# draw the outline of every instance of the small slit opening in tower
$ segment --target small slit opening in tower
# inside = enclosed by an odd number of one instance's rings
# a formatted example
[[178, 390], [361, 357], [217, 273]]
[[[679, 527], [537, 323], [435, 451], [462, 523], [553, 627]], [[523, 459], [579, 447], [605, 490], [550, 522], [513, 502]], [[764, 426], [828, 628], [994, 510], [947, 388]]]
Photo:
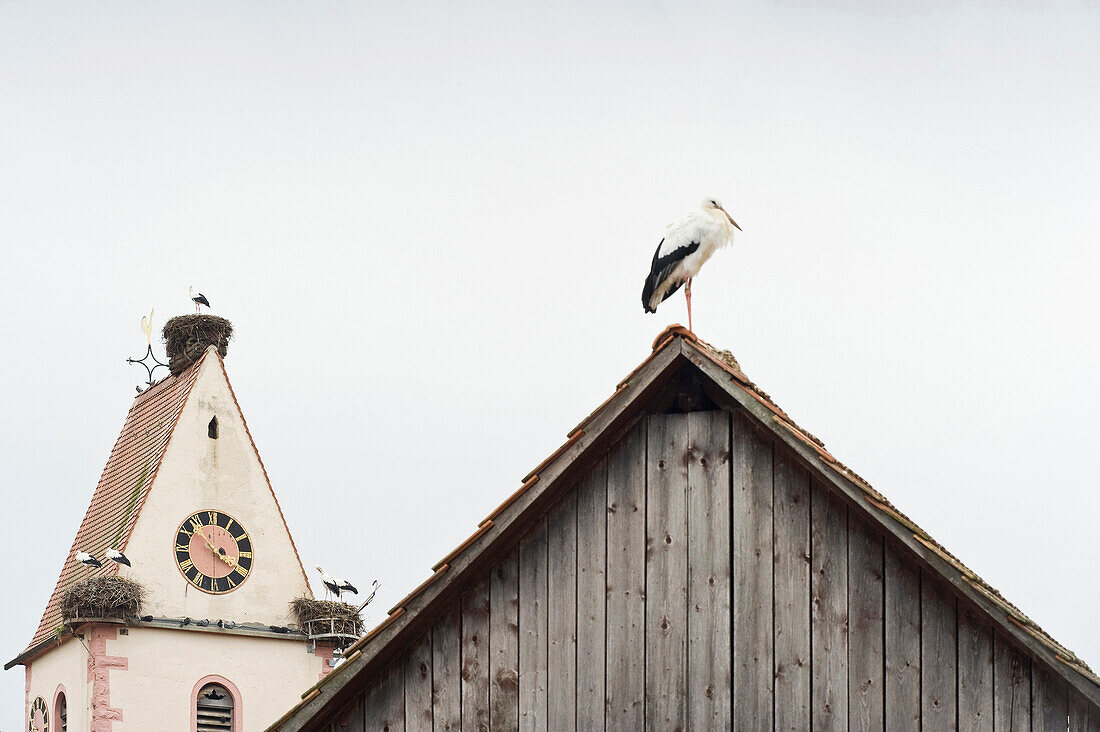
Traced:
[[218, 439], [219, 433], [219, 428], [218, 421], [216, 416], [213, 416], [208, 425], [208, 437], [212, 439]]

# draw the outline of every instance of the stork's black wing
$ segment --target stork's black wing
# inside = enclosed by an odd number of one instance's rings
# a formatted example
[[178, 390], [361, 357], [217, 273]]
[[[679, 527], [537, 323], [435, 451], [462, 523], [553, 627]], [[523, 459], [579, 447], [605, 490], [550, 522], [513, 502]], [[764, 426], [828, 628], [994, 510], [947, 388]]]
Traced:
[[[656, 291], [672, 274], [678, 263], [699, 249], [700, 241], [692, 241], [662, 255], [662, 248], [666, 240], [662, 239], [658, 246], [653, 258], [650, 272], [644, 284], [642, 295], [642, 302], [645, 312], [656, 312], [656, 303], [651, 302]], [[683, 282], [679, 281], [672, 284], [663, 295], [661, 301], [665, 300], [679, 289]]]
[[194, 302], [205, 306], [210, 307], [210, 304], [207, 298], [200, 292], [197, 296], [192, 298]]

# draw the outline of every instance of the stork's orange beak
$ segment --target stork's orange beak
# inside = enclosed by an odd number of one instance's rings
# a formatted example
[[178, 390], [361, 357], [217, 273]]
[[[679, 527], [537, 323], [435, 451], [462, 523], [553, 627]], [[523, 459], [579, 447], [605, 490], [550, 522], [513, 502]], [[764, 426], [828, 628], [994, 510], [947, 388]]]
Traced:
[[727, 212], [723, 211], [725, 212], [732, 225], [740, 231], [742, 231], [740, 227], [738, 225]]

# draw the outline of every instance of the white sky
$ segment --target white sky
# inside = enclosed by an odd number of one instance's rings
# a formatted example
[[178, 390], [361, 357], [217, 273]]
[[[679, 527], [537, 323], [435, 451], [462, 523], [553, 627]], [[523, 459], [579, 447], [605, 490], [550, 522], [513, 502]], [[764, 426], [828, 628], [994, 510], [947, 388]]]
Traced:
[[[695, 284], [696, 329], [704, 339], [735, 352], [746, 372], [835, 453], [1067, 646], [1100, 668], [1097, 455], [1100, 353], [1095, 294], [1100, 263], [1100, 8], [1088, 3], [914, 3], [843, 2], [827, 12], [790, 0], [771, 4], [635, 3], [425, 4], [1, 2], [0, 10], [0, 285], [6, 303], [2, 329], [3, 499], [3, 661], [19, 653], [34, 629], [142, 373], [122, 360], [143, 351], [138, 319], [154, 305], [157, 323], [188, 308], [187, 286], [194, 283], [237, 328], [228, 370], [304, 560], [365, 584], [377, 576], [386, 584], [368, 620], [375, 621], [483, 518], [645, 355], [660, 328], [685, 317], [680, 295], [646, 317], [638, 297], [663, 225], [708, 195], [720, 197], [745, 231], [732, 251], [718, 253]], [[0, 727], [21, 728], [22, 669], [0, 674]]]

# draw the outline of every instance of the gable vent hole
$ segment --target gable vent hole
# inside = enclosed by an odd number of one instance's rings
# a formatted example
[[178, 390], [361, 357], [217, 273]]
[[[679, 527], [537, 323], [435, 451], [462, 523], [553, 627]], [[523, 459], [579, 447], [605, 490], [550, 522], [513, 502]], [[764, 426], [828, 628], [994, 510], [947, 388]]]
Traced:
[[219, 428], [218, 421], [216, 416], [213, 416], [208, 425], [208, 437], [212, 439], [217, 439], [219, 435]]

